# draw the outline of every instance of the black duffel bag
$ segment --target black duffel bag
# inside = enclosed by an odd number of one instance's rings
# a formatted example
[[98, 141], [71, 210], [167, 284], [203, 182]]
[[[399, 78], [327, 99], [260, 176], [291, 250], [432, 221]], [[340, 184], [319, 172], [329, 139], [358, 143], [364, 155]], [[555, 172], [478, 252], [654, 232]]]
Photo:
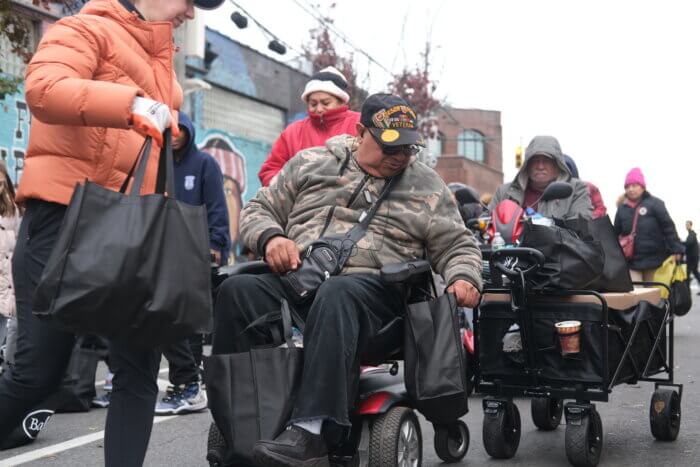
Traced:
[[405, 364], [404, 379], [408, 395], [422, 414], [433, 423], [446, 423], [456, 420], [468, 411], [468, 393], [465, 349], [462, 343], [456, 314], [457, 308], [456, 297], [451, 293], [446, 293], [436, 299], [410, 304], [405, 316], [404, 357]]
[[[171, 135], [169, 129], [164, 135], [164, 146], [160, 156], [155, 194], [140, 196], [153, 141], [148, 137], [134, 166], [118, 193], [90, 182], [77, 185], [65, 215], [58, 238], [35, 292], [32, 311], [40, 318], [51, 318], [76, 334], [93, 334], [151, 347], [176, 342], [190, 335], [210, 332], [212, 313], [209, 240], [206, 207], [185, 204], [173, 198], [174, 191]], [[133, 182], [130, 193], [125, 193], [133, 174]]]
[[524, 230], [520, 238], [520, 246], [536, 249], [542, 252], [545, 257], [545, 264], [539, 269], [528, 277], [533, 287], [550, 287], [566, 289], [583, 289], [588, 287], [592, 284], [604, 273], [605, 255], [600, 243], [589, 234], [579, 234], [562, 222], [557, 220], [557, 225], [552, 226], [538, 225], [528, 221], [524, 225]]
[[301, 381], [303, 365], [303, 348], [295, 348], [292, 338], [292, 319], [288, 303], [283, 299], [281, 310], [282, 334], [280, 335], [277, 316], [265, 315], [256, 328], [267, 326], [273, 337], [273, 344], [253, 348], [248, 352], [212, 355], [204, 358], [204, 376], [211, 413], [220, 434], [225, 441], [226, 452], [222, 460], [224, 465], [253, 463], [252, 450], [257, 440], [272, 440], [284, 429], [290, 418], [297, 391]]

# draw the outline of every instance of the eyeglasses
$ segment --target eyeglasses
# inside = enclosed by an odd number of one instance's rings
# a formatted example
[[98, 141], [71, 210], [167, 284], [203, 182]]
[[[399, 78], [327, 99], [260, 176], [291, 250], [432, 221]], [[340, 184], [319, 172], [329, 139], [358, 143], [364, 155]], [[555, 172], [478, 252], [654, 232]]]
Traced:
[[407, 157], [411, 157], [418, 154], [421, 149], [418, 145], [410, 145], [388, 146], [383, 144], [371, 131], [367, 130], [380, 147], [384, 155], [389, 156], [393, 156], [397, 155], [401, 153]]

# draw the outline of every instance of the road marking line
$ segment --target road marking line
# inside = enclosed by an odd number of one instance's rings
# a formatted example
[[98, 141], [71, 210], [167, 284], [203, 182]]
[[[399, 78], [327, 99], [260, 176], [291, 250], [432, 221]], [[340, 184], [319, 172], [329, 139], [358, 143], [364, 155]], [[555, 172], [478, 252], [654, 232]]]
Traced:
[[[0, 467], [12, 467], [53, 455], [100, 440], [104, 438], [104, 430], [98, 432], [71, 439], [67, 441], [24, 453], [13, 457], [0, 460]], [[154, 417], [153, 425], [178, 417], [176, 414], [172, 416]]]
[[[71, 439], [64, 442], [24, 453], [7, 459], [0, 459], [0, 467], [12, 467], [78, 447], [103, 439], [104, 435], [104, 430], [98, 432]], [[169, 380], [165, 380], [158, 378], [157, 383], [160, 391], [164, 391], [170, 384]], [[160, 423], [177, 417], [176, 414], [171, 416], [162, 416], [154, 417], [154, 424]], [[164, 373], [169, 370], [166, 368], [159, 371], [159, 373]], [[101, 386], [97, 382], [95, 386]], [[103, 380], [101, 385], [105, 385]]]

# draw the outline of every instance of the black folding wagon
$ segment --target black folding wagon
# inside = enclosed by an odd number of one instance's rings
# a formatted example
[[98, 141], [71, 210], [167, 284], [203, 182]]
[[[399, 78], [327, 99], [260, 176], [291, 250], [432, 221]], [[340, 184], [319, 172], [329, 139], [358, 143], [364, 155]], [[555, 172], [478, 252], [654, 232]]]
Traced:
[[[602, 422], [594, 402], [606, 402], [614, 386], [645, 381], [655, 383], [649, 410], [651, 434], [661, 441], [674, 441], [678, 436], [681, 418], [682, 385], [673, 383], [674, 321], [670, 301], [662, 299], [660, 293], [663, 284], [641, 283], [630, 293], [600, 293], [588, 290], [531, 289], [526, 278], [543, 265], [545, 259], [539, 251], [527, 248], [511, 248], [493, 252], [490, 265], [509, 279], [507, 287], [486, 288], [481, 303], [474, 313], [476, 391], [484, 395], [483, 442], [490, 457], [506, 459], [514, 456], [519, 444], [521, 429], [520, 413], [512, 397], [531, 397], [531, 413], [535, 426], [544, 431], [557, 429], [563, 414], [566, 422], [565, 447], [568, 460], [575, 466], [594, 466], [598, 464], [603, 444]], [[581, 324], [574, 340], [577, 347], [573, 353], [555, 326], [567, 321]]]

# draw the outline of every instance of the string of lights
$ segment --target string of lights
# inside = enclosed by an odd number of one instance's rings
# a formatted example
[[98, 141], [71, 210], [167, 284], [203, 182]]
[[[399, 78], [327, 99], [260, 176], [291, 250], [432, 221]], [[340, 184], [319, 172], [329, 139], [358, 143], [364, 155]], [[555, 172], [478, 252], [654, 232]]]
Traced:
[[293, 0], [296, 5], [320, 24], [325, 27], [352, 49], [366, 57], [371, 63], [373, 63], [388, 74], [393, 76], [392, 71], [377, 60], [366, 51], [353, 44], [351, 40], [331, 22], [330, 22], [322, 16], [314, 12], [315, 7], [307, 1]]
[[303, 57], [304, 53], [283, 40], [273, 33], [251, 14], [242, 6], [234, 0], [229, 0], [232, 4], [246, 15], [245, 17], [238, 12], [234, 12], [231, 17], [232, 21], [241, 29], [247, 27], [247, 17], [266, 35], [268, 39], [271, 39], [268, 45], [269, 49], [281, 55], [285, 54], [288, 48]]

